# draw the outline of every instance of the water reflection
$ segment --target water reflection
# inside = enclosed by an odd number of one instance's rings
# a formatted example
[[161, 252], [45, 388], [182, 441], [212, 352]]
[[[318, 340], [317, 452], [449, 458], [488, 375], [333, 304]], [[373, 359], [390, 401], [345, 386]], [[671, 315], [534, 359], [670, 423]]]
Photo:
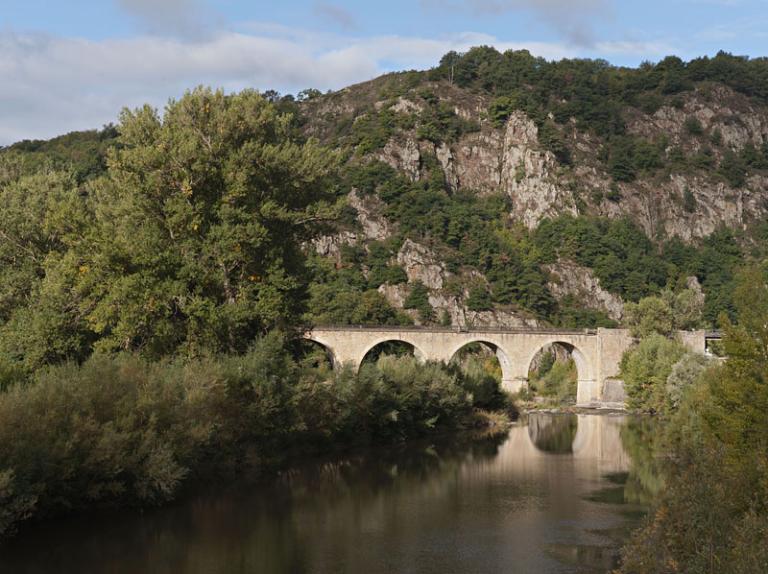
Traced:
[[539, 414], [530, 417], [528, 424], [528, 430], [529, 438], [538, 449], [546, 453], [559, 454], [569, 454], [573, 452], [573, 442], [575, 438], [578, 426], [578, 419], [576, 415], [570, 414], [543, 416]]
[[[20, 573], [56, 572], [163, 573], [249, 573], [412, 572], [416, 573], [485, 572], [608, 572], [615, 563], [617, 545], [634, 522], [618, 503], [642, 498], [625, 494], [628, 487], [641, 490], [650, 479], [650, 469], [635, 473], [629, 454], [638, 458], [643, 439], [635, 428], [623, 417], [537, 414], [513, 427], [507, 436], [474, 440], [453, 437], [431, 443], [359, 454], [332, 462], [315, 463], [283, 473], [271, 484], [244, 484], [143, 515], [125, 513], [87, 520], [73, 520], [33, 530], [0, 549], [0, 571]], [[608, 488], [620, 489], [622, 494], [606, 500], [594, 495]]]

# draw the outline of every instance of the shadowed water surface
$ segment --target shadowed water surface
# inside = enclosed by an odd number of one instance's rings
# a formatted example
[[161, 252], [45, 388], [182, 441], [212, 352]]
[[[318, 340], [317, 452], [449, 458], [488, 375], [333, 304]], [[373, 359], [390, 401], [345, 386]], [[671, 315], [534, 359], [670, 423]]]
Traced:
[[506, 437], [475, 439], [456, 437], [394, 449], [371, 450], [331, 462], [314, 462], [286, 472], [267, 484], [239, 484], [148, 513], [121, 512], [105, 516], [64, 520], [30, 530], [0, 548], [0, 572], [27, 573], [205, 574], [276, 573], [525, 573], [608, 572], [615, 566], [618, 547], [642, 514], [648, 495], [645, 485], [654, 482], [647, 463], [640, 473], [630, 457], [645, 443], [631, 420], [620, 416], [536, 414], [514, 426]]

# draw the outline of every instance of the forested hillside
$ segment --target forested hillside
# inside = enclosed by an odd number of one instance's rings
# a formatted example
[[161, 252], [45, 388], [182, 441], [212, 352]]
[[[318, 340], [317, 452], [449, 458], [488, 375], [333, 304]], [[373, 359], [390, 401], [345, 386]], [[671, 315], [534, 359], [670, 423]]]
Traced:
[[[433, 70], [390, 74], [331, 94], [304, 90], [297, 98], [270, 92], [262, 94], [299, 146], [316, 140], [334, 168], [326, 204], [343, 202], [304, 238], [306, 265], [289, 273], [310, 286], [300, 320], [318, 323], [550, 324], [574, 327], [618, 324], [622, 318], [624, 304], [661, 291], [690, 289], [704, 299], [705, 324], [714, 325], [720, 312], [733, 313], [733, 273], [746, 259], [764, 254], [768, 231], [768, 60], [721, 55], [684, 62], [675, 56], [634, 69], [615, 67], [598, 60], [545, 61], [524, 51], [499, 52], [482, 46], [463, 54], [447, 53]], [[56, 186], [72, 187], [86, 204], [104, 187], [108, 150], [114, 149], [108, 182], [118, 210], [122, 187], [133, 186], [133, 180], [114, 180], [129, 152], [119, 150], [142, 133], [126, 133], [126, 121], [99, 131], [71, 134], [46, 142], [21, 142], [2, 150], [3, 219], [28, 214], [35, 189], [47, 189], [47, 202]], [[21, 250], [5, 237], [0, 322], [19, 320], [12, 309], [30, 294], [27, 283], [14, 287], [19, 275], [49, 276], [29, 260], [19, 269]], [[60, 233], [47, 228], [34, 247], [42, 259], [57, 251]], [[175, 139], [154, 162], [176, 160], [188, 150]], [[145, 222], [134, 229], [114, 230], [115, 236], [141, 240]], [[110, 318], [110, 304], [93, 302], [98, 313]], [[206, 186], [224, 185], [222, 178], [202, 176]], [[296, 193], [302, 183], [281, 186], [280, 194]], [[148, 159], [136, 159], [128, 171], [139, 173]], [[7, 236], [18, 222], [8, 220], [2, 226]], [[200, 334], [212, 327], [207, 318], [198, 327]], [[229, 167], [247, 174], [247, 165], [234, 164]], [[174, 333], [172, 320], [162, 331]], [[124, 210], [108, 217], [128, 217]], [[245, 139], [231, 145], [248, 146]], [[167, 256], [179, 255], [173, 246]]]
[[[315, 244], [319, 252], [335, 261], [332, 269], [321, 259], [322, 272], [313, 288], [315, 316], [326, 322], [347, 321], [352, 310], [356, 321], [381, 321], [381, 312], [364, 308], [381, 295], [396, 308], [405, 308], [413, 320], [458, 324], [515, 324], [533, 320], [568, 326], [610, 325], [622, 320], [623, 304], [663, 290], [689, 288], [706, 294], [705, 321], [714, 325], [720, 312], [732, 313], [732, 273], [746, 255], [761, 251], [766, 231], [763, 221], [768, 204], [768, 61], [739, 58], [726, 54], [684, 62], [674, 57], [636, 69], [616, 68], [602, 61], [574, 60], [548, 62], [524, 52], [500, 53], [484, 46], [462, 54], [448, 53], [432, 71], [393, 74], [331, 94], [312, 96], [300, 104], [304, 133], [348, 154], [340, 191], [350, 199], [340, 232]], [[329, 309], [327, 292], [346, 292], [345, 301], [333, 300]]]

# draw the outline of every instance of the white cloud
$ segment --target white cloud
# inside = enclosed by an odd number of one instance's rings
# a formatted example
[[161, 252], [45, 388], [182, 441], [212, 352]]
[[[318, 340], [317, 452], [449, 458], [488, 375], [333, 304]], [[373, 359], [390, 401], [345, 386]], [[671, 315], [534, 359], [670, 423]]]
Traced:
[[[369, 79], [392, 69], [421, 69], [433, 66], [449, 49], [462, 51], [479, 44], [495, 45], [500, 50], [525, 48], [538, 55], [551, 59], [578, 55], [569, 46], [555, 43], [508, 43], [487, 35], [470, 33], [439, 39], [393, 36], [354, 38], [312, 33], [268, 24], [252, 23], [241, 31], [185, 40], [151, 35], [129, 39], [90, 40], [0, 31], [0, 146], [22, 139], [49, 137], [72, 130], [94, 128], [115, 120], [122, 106], [134, 107], [147, 103], [162, 107], [170, 97], [178, 97], [187, 89], [200, 84], [210, 85], [231, 91], [251, 87], [262, 90], [274, 88], [284, 92], [295, 92], [303, 88], [334, 89]], [[636, 52], [647, 58], [650, 45], [605, 43], [601, 49], [610, 54]]]

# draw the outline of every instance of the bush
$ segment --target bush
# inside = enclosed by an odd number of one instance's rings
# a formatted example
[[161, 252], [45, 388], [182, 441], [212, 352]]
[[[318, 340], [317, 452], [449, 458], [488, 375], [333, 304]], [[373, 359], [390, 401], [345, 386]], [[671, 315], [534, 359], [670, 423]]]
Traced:
[[466, 303], [469, 310], [478, 312], [491, 310], [493, 306], [490, 295], [485, 287], [481, 285], [476, 285], [470, 289]]
[[414, 309], [418, 311], [421, 321], [426, 323], [432, 321], [434, 317], [434, 310], [429, 301], [429, 289], [420, 281], [415, 281], [412, 285], [408, 296], [404, 302], [404, 308], [409, 309]]
[[629, 327], [634, 337], [642, 338], [654, 333], [669, 336], [677, 329], [686, 330], [698, 328], [701, 324], [703, 307], [703, 298], [690, 289], [685, 289], [676, 293], [666, 288], [657, 296], [645, 297], [637, 303], [627, 303], [625, 307], [625, 325]]
[[686, 393], [698, 380], [707, 367], [708, 363], [708, 359], [703, 355], [695, 353], [686, 353], [679, 361], [674, 364], [666, 381], [666, 394], [668, 410], [673, 411], [678, 409]]
[[504, 409], [509, 407], [508, 400], [500, 385], [502, 376], [498, 363], [493, 355], [484, 355], [470, 354], [461, 360], [459, 367], [461, 385], [469, 394], [475, 407], [483, 409]]
[[686, 132], [691, 135], [696, 136], [703, 134], [703, 127], [700, 121], [694, 116], [688, 116], [684, 122], [683, 126]]
[[577, 379], [578, 377], [575, 362], [571, 359], [564, 361], [558, 361], [554, 360], [554, 354], [550, 353], [551, 359], [544, 359], [538, 373], [532, 377], [531, 384], [535, 389], [539, 393], [543, 396], [556, 399], [560, 403], [570, 403], [575, 402], [577, 391]]
[[643, 340], [634, 348], [625, 354], [621, 362], [621, 376], [624, 381], [627, 398], [627, 406], [632, 409], [647, 412], [663, 412], [667, 403], [667, 380], [674, 366], [686, 353], [685, 348], [678, 342], [667, 338], [657, 333], [653, 333]]
[[745, 185], [747, 177], [747, 166], [742, 158], [731, 150], [727, 150], [725, 154], [718, 170], [721, 176], [725, 178], [730, 185], [735, 188], [740, 188]]
[[0, 395], [0, 536], [11, 532], [25, 519], [101, 506], [158, 504], [177, 496], [181, 487], [191, 479], [234, 472], [250, 460], [259, 470], [291, 452], [332, 448], [336, 446], [396, 440], [419, 436], [437, 427], [453, 427], [468, 419], [473, 405], [490, 407], [499, 387], [436, 363], [422, 365], [412, 357], [382, 357], [376, 365], [364, 365], [357, 375], [350, 368], [329, 376], [328, 370], [303, 368], [286, 350], [284, 338], [275, 332], [258, 341], [245, 355], [203, 358], [185, 363], [174, 361], [150, 363], [132, 355], [94, 356], [81, 366], [71, 363], [42, 370], [29, 385], [16, 385]]
[[653, 333], [657, 333], [665, 336], [671, 334], [674, 327], [674, 319], [672, 310], [666, 301], [660, 297], [647, 297], [642, 299], [637, 303], [627, 303], [625, 307], [625, 323], [630, 329], [634, 337], [646, 337]]

